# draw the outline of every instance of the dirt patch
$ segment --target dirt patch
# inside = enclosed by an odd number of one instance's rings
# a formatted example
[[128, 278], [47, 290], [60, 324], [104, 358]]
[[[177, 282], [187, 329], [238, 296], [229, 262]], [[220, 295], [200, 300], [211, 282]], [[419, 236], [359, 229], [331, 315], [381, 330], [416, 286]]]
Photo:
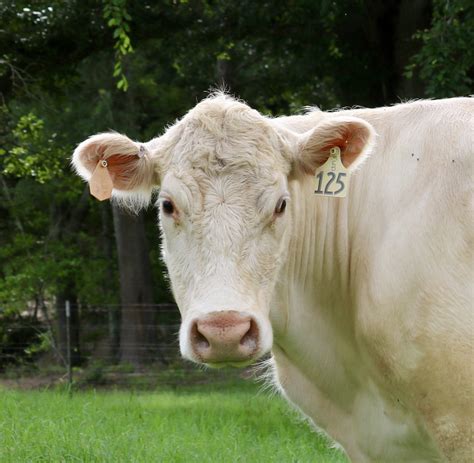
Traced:
[[59, 385], [65, 384], [66, 379], [62, 374], [61, 376], [55, 375], [49, 375], [47, 376], [42, 376], [20, 377], [12, 379], [2, 378], [0, 376], [0, 387], [11, 389], [29, 390], [38, 389], [43, 389], [48, 388], [55, 387]]

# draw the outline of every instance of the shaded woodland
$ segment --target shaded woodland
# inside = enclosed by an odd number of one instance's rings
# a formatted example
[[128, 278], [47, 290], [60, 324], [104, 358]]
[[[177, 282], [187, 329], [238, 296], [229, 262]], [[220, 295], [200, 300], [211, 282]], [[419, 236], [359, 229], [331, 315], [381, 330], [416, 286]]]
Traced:
[[[145, 141], [162, 133], [165, 127], [196, 104], [211, 88], [224, 87], [267, 115], [293, 114], [309, 104], [326, 110], [351, 105], [380, 106], [412, 98], [461, 96], [473, 93], [474, 65], [474, 7], [471, 0], [404, 0], [355, 0], [351, 1], [299, 0], [280, 1], [184, 0], [137, 1], [133, 0], [13, 0], [0, 3], [0, 351], [14, 336], [26, 336], [25, 342], [37, 346], [41, 340], [24, 330], [21, 335], [11, 327], [54, 318], [58, 350], [65, 349], [65, 300], [71, 301], [74, 364], [81, 364], [80, 330], [91, 306], [109, 307], [110, 335], [116, 361], [141, 363], [139, 343], [157, 341], [155, 304], [173, 302], [160, 257], [156, 210], [152, 207], [135, 217], [107, 202], [101, 203], [91, 198], [87, 186], [70, 170], [70, 157], [76, 145], [91, 134], [112, 129], [126, 134], [133, 139]], [[145, 329], [126, 329], [133, 324]]]

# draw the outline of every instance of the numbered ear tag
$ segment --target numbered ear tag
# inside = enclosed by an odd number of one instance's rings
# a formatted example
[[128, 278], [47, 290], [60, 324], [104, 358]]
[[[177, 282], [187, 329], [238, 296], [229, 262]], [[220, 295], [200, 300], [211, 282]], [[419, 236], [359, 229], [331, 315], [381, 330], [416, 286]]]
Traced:
[[111, 197], [113, 188], [113, 184], [112, 179], [109, 172], [107, 168], [108, 164], [106, 160], [99, 160], [89, 182], [90, 190], [91, 194], [99, 200], [102, 201]]
[[338, 146], [331, 148], [329, 158], [322, 166], [317, 169], [315, 174], [316, 186], [314, 193], [318, 195], [333, 197], [345, 197], [348, 189], [350, 175], [348, 171], [341, 162], [341, 152]]

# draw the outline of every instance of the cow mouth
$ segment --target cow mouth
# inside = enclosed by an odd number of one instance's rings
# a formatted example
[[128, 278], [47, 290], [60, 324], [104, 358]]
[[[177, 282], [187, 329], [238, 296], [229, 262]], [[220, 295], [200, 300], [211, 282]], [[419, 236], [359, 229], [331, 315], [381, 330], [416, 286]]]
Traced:
[[238, 368], [240, 369], [245, 368], [251, 365], [256, 362], [259, 358], [253, 358], [251, 359], [239, 361], [231, 361], [213, 362], [205, 363], [204, 365], [214, 369], [220, 369], [228, 367]]

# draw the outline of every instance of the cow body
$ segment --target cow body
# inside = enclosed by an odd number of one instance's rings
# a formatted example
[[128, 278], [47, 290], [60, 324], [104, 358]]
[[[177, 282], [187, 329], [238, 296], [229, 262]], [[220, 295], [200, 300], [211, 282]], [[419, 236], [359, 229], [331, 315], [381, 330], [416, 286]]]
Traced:
[[[184, 355], [198, 362], [235, 364], [262, 354], [270, 343], [275, 383], [287, 398], [342, 445], [353, 462], [396, 462], [471, 461], [473, 456], [473, 368], [472, 161], [474, 146], [474, 101], [468, 98], [407, 103], [388, 108], [340, 111], [336, 113], [311, 112], [305, 115], [282, 118], [261, 120], [242, 104], [218, 95], [203, 103], [161, 137], [147, 144], [149, 150], [164, 157], [158, 174], [164, 200], [179, 203], [172, 213], [162, 213], [164, 252], [177, 302], [183, 313], [181, 347]], [[344, 120], [344, 131], [346, 162], [353, 162], [372, 143], [371, 132], [378, 134], [375, 145], [363, 166], [354, 172], [346, 199], [314, 196], [315, 181], [304, 152], [325, 151], [329, 142], [339, 144], [339, 135], [320, 136]], [[245, 206], [260, 201], [270, 191], [291, 201], [284, 217], [279, 205], [269, 223], [262, 221], [266, 213]], [[299, 151], [298, 169], [283, 155], [272, 161], [269, 152], [281, 153]], [[239, 122], [234, 107], [246, 116], [235, 135], [232, 131]], [[189, 262], [200, 260], [207, 263], [197, 271]], [[209, 122], [221, 118], [220, 125]], [[242, 129], [248, 119], [250, 128]]]
[[[474, 139], [474, 102], [468, 98], [437, 102], [415, 102], [390, 108], [350, 111], [373, 125], [378, 135], [378, 143], [368, 162], [355, 174], [347, 200], [311, 197], [315, 181], [291, 183], [295, 222], [288, 260], [279, 279], [273, 307], [274, 358], [277, 380], [288, 397], [318, 424], [343, 444], [354, 461], [435, 461], [440, 449], [453, 461], [469, 461], [473, 452], [471, 436], [473, 398], [472, 225], [472, 161]], [[305, 131], [312, 117], [325, 117], [317, 113], [288, 121], [293, 129]]]

